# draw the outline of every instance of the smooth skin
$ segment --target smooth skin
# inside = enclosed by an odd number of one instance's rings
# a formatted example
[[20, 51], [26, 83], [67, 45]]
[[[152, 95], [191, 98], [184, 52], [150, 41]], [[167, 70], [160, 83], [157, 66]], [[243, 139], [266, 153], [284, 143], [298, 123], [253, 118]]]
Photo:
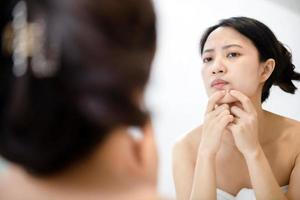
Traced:
[[[300, 122], [263, 110], [261, 103], [261, 96], [263, 84], [270, 76], [276, 64], [272, 58], [264, 62], [259, 62], [257, 50], [250, 40], [231, 28], [220, 27], [211, 33], [206, 42], [202, 57], [203, 61], [202, 74], [203, 79], [209, 99], [204, 117], [203, 124], [190, 132], [175, 144], [173, 151], [173, 173], [178, 200], [215, 200], [217, 187], [235, 196], [243, 188], [253, 188], [257, 200], [264, 200], [268, 199], [277, 200], [293, 200], [300, 199], [300, 193], [298, 189], [300, 185]], [[221, 79], [229, 82], [222, 88], [211, 87], [211, 82], [216, 79]], [[280, 186], [288, 185], [288, 193], [283, 193]]]

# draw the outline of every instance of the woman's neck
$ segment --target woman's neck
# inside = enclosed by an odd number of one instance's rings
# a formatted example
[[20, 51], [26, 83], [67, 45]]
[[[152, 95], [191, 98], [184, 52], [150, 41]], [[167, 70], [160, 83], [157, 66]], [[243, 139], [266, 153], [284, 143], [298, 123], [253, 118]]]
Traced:
[[50, 177], [36, 177], [28, 174], [18, 167], [12, 167], [10, 178], [11, 182], [10, 185], [17, 185], [14, 183], [19, 183], [21, 189], [25, 184], [25, 187], [29, 196], [39, 196], [43, 197], [45, 194], [54, 195], [52, 199], [91, 199], [85, 197], [94, 196], [103, 199], [120, 199], [120, 195], [122, 195], [122, 199], [126, 199], [125, 196], [140, 195], [141, 192], [155, 195], [156, 185], [147, 181], [134, 172], [130, 163], [134, 162], [130, 146], [130, 142], [128, 138], [128, 134], [124, 134], [122, 131], [118, 131], [110, 138], [92, 155], [86, 160], [81, 162], [61, 173]]

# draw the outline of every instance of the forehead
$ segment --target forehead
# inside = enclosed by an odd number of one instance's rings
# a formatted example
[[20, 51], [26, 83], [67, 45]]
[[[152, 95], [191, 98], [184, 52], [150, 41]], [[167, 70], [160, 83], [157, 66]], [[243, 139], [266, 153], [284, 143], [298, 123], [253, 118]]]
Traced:
[[234, 29], [229, 27], [220, 27], [211, 32], [206, 41], [203, 50], [209, 49], [213, 49], [224, 46], [234, 44], [241, 45], [239, 46], [246, 47], [254, 48], [256, 49], [251, 40]]

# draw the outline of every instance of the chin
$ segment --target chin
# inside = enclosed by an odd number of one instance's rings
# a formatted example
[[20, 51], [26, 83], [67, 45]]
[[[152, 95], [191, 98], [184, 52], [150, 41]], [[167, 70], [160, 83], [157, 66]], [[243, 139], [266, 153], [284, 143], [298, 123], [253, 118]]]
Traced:
[[217, 103], [220, 104], [226, 104], [224, 103], [228, 104], [236, 102], [237, 100], [230, 95], [228, 94], [227, 94]]

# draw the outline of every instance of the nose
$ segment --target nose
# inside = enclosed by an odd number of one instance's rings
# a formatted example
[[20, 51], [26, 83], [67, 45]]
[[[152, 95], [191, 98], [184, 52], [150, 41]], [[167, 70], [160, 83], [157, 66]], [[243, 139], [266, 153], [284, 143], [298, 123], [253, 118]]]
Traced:
[[217, 74], [221, 73], [221, 74], [226, 72], [226, 68], [224, 64], [221, 59], [216, 59], [214, 63], [213, 62], [212, 70], [212, 74]]

